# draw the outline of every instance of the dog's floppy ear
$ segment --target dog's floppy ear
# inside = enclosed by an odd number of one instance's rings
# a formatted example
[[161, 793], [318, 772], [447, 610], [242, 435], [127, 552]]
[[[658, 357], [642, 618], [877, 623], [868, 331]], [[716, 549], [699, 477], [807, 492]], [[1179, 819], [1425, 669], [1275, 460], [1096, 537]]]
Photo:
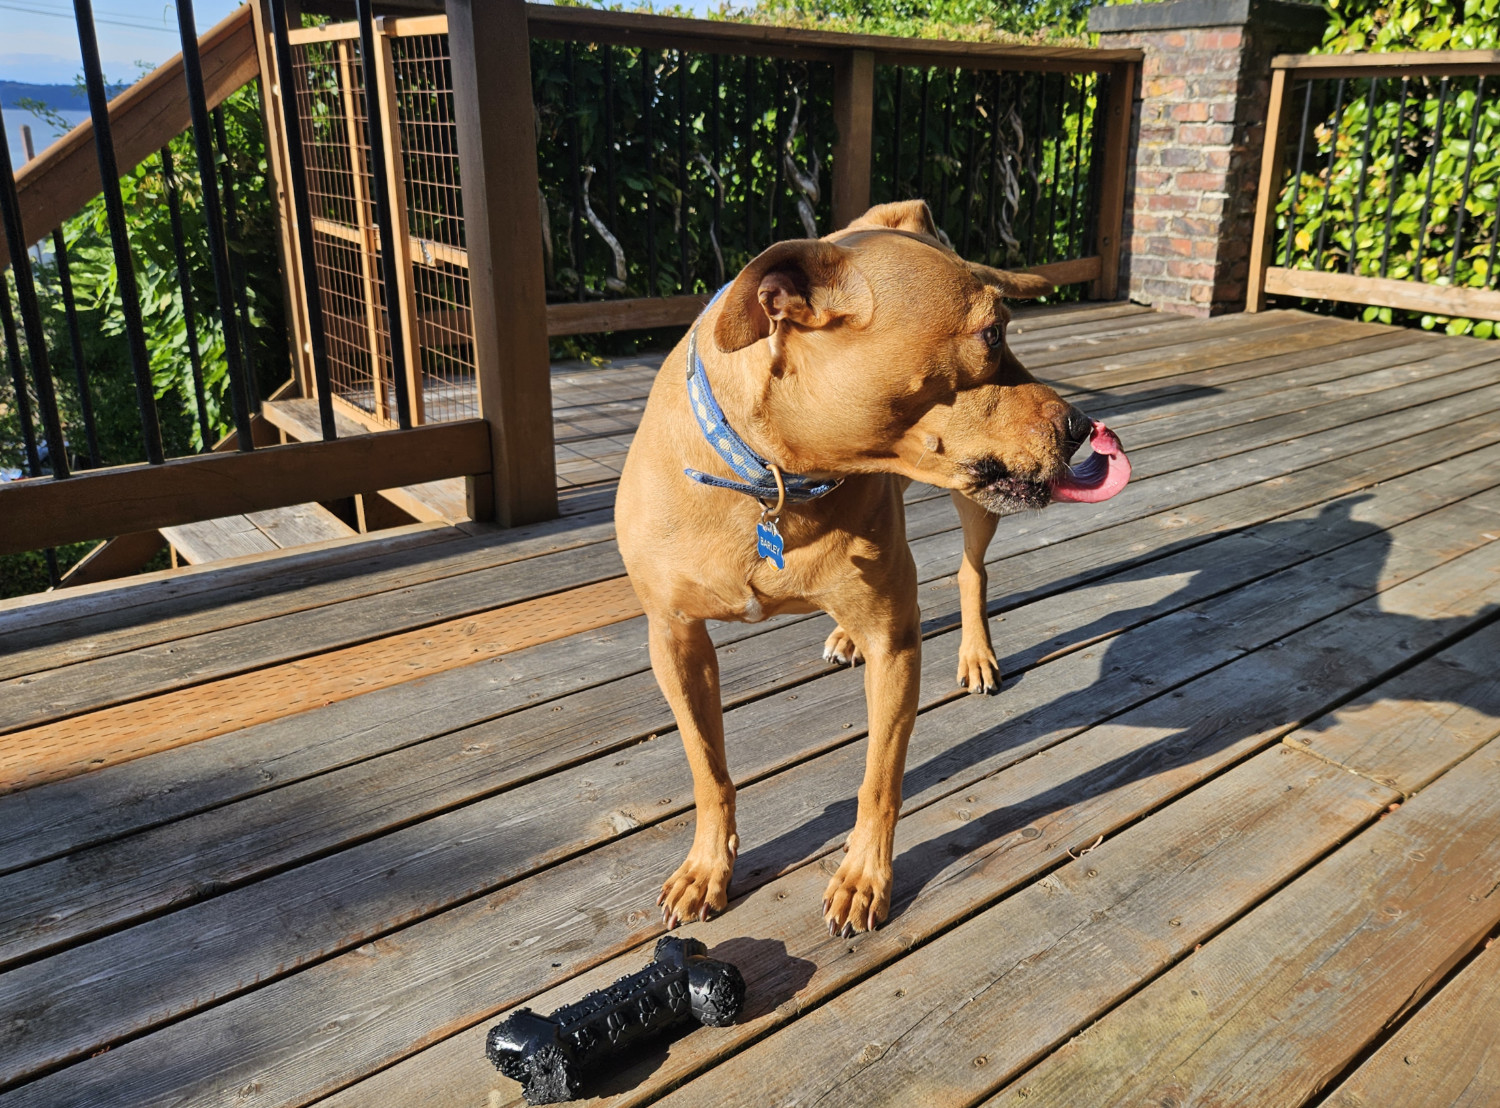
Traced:
[[849, 224], [845, 230], [874, 229], [891, 229], [905, 231], [936, 238], [937, 229], [926, 200], [917, 199], [876, 205]]
[[1039, 274], [1010, 272], [989, 267], [976, 265], [971, 267], [985, 283], [996, 287], [1005, 297], [1013, 299], [1033, 299], [1050, 293], [1056, 289], [1055, 283]]
[[713, 335], [721, 352], [734, 352], [769, 336], [783, 320], [805, 328], [822, 328], [843, 321], [857, 326], [867, 322], [873, 309], [873, 297], [866, 281], [852, 263], [848, 250], [826, 240], [791, 240], [775, 244], [753, 259], [726, 291]]

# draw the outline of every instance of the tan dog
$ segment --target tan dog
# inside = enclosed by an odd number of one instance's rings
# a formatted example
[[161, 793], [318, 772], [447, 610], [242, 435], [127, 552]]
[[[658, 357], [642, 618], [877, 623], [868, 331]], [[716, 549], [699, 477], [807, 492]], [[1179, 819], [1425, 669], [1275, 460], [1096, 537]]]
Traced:
[[685, 469], [732, 480], [731, 469], [706, 439], [689, 403], [689, 339], [677, 345], [656, 380], [619, 484], [616, 519], [620, 550], [648, 619], [652, 669], [674, 713], [692, 771], [697, 817], [693, 846], [658, 898], [668, 927], [724, 909], [736, 855], [735, 790], [726, 764], [717, 656], [704, 621], [758, 621], [783, 612], [826, 611], [839, 622], [825, 653], [864, 660], [869, 729], [867, 763], [846, 856], [827, 889], [823, 911], [830, 932], [873, 929], [889, 911], [894, 829], [899, 814], [906, 752], [918, 705], [921, 639], [916, 571], [906, 538], [902, 493], [911, 479], [951, 490], [964, 528], [964, 557], [959, 573], [962, 625], [957, 678], [973, 692], [993, 692], [1000, 678], [986, 619], [984, 556], [999, 514], [1044, 506], [1092, 424], [1049, 388], [1035, 381], [1005, 348], [1006, 297], [1036, 297], [1053, 288], [1044, 279], [968, 264], [939, 243], [924, 201], [882, 205], [827, 239], [780, 242], [753, 260], [700, 318], [691, 339], [726, 423], [763, 459], [788, 474], [843, 482], [817, 499], [787, 504], [779, 514], [785, 569], [757, 554], [756, 529], [766, 510], [756, 497], [689, 478]]

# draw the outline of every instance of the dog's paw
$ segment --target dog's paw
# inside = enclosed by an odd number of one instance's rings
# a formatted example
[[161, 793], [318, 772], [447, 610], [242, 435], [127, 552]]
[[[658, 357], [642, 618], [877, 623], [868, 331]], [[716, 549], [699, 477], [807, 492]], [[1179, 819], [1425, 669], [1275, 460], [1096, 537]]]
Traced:
[[664, 885], [656, 903], [662, 910], [663, 923], [670, 931], [683, 921], [704, 920], [724, 910], [728, 904], [728, 891], [738, 847], [737, 837], [732, 836], [722, 857], [710, 858], [700, 857], [695, 849]]
[[892, 884], [891, 866], [863, 862], [850, 852], [826, 888], [823, 905], [823, 916], [830, 936], [850, 936], [857, 932], [872, 931], [888, 917]]
[[836, 627], [825, 641], [823, 656], [824, 661], [853, 666], [863, 660], [857, 647], [842, 627]]
[[965, 644], [960, 646], [957, 673], [957, 684], [968, 689], [973, 695], [989, 695], [998, 692], [1001, 684], [1001, 673], [998, 661], [991, 647], [985, 642], [976, 647]]

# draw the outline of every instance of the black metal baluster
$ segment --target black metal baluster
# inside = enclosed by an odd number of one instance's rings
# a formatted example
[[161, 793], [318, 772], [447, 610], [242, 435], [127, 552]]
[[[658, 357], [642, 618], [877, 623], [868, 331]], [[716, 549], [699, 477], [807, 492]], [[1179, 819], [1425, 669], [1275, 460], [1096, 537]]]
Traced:
[[936, 218], [938, 226], [946, 230], [952, 189], [949, 167], [952, 158], [954, 105], [958, 94], [958, 71], [948, 71], [944, 92], [943, 131], [939, 169], [939, 178], [941, 182]]
[[1329, 223], [1329, 203], [1331, 196], [1333, 177], [1333, 169], [1337, 155], [1338, 140], [1341, 130], [1345, 78], [1339, 78], [1336, 83], [1335, 108], [1330, 148], [1323, 185], [1320, 211], [1321, 215], [1314, 259], [1313, 270], [1321, 271], [1327, 231]]
[[[393, 390], [396, 394], [398, 424], [403, 430], [412, 427], [411, 396], [407, 384], [408, 371], [405, 344], [406, 324], [398, 297], [399, 282], [397, 236], [409, 234], [409, 227], [396, 228], [393, 223], [394, 202], [389, 189], [386, 160], [386, 131], [376, 66], [382, 64], [375, 44], [373, 11], [370, 0], [356, 0], [356, 16], [360, 25], [361, 69], [364, 83], [366, 114], [366, 139], [369, 152], [377, 228], [380, 238], [380, 265], [388, 325]], [[399, 127], [399, 120], [392, 120], [392, 128]]]
[[1102, 167], [1105, 160], [1104, 144], [1108, 135], [1107, 115], [1112, 77], [1108, 71], [1094, 73], [1095, 107], [1090, 119], [1090, 142], [1089, 175], [1086, 204], [1087, 210], [1082, 222], [1082, 256], [1092, 256], [1098, 253], [1098, 236], [1096, 216], [1101, 207], [1102, 179]]
[[899, 66], [893, 67], [895, 82], [893, 97], [893, 119], [891, 137], [892, 153], [891, 191], [889, 199], [893, 201], [902, 199], [901, 182], [901, 158], [904, 74], [904, 68]]
[[978, 110], [978, 77], [972, 74], [969, 96], [969, 110], [967, 123], [968, 139], [963, 170], [965, 183], [963, 198], [963, 212], [960, 254], [967, 257], [969, 250], [973, 202], [977, 172], [975, 164], [977, 133], [980, 114]]
[[31, 259], [25, 239], [7, 137], [4, 132], [4, 117], [0, 115], [0, 213], [10, 254], [18, 302], [53, 474], [60, 479], [70, 477], [70, 468], [57, 405], [46, 345], [46, 339], [35, 289]]
[[58, 278], [62, 297], [81, 415], [84, 424], [88, 453], [88, 468], [99, 468], [101, 460], [89, 378], [71, 275], [70, 253], [63, 230], [60, 226], [52, 232]]
[[3, 333], [13, 389], [16, 399], [17, 415], [21, 428], [28, 473], [32, 477], [41, 476], [41, 466], [34, 426], [34, 419], [26, 375], [11, 305], [9, 281], [0, 272], [0, 329]]
[[679, 263], [679, 288], [682, 293], [692, 292], [693, 286], [693, 277], [689, 270], [688, 241], [688, 170], [687, 67], [683, 52], [679, 48], [676, 52], [677, 72], [677, 108], [678, 200], [677, 231]]
[[240, 227], [237, 209], [235, 176], [225, 128], [223, 109], [221, 105], [211, 112], [224, 204], [226, 243], [235, 298], [237, 333], [246, 370], [247, 406], [252, 415], [260, 410], [261, 404], [252, 353], [253, 349], [249, 329], [248, 285], [240, 252], [238, 248]]
[[1036, 100], [1036, 116], [1031, 136], [1032, 142], [1028, 160], [1031, 180], [1031, 199], [1028, 216], [1028, 236], [1025, 255], [1027, 267], [1034, 263], [1037, 243], [1042, 194], [1042, 183], [1041, 176], [1045, 163], [1045, 134], [1047, 74], [1036, 74], [1037, 93]]
[[[231, 268], [218, 187], [211, 126], [207, 108], [192, 0], [176, 0], [184, 69], [203, 200], [203, 210], [227, 365], [238, 449], [242, 452], [253, 451], [249, 397], [250, 391], [238, 336], [234, 272]], [[287, 139], [289, 147], [295, 150], [294, 177], [298, 184], [291, 191], [300, 197], [305, 187], [300, 165], [301, 153], [300, 133]], [[305, 228], [299, 220], [299, 235], [310, 260], [311, 254], [311, 226], [310, 215]], [[278, 68], [290, 78], [289, 49], [284, 62], [281, 56], [285, 35], [278, 35]], [[333, 438], [332, 412], [330, 406], [323, 437]], [[290, 89], [283, 88], [283, 102], [290, 101]], [[322, 342], [321, 334], [314, 337], [315, 351]], [[283, 0], [274, 0], [273, 11], [282, 7]], [[317, 286], [309, 284], [309, 296]], [[305, 195], [300, 202], [306, 207]]]
[[[34, 478], [42, 476], [41, 464], [32, 421], [33, 417], [15, 323], [9, 300], [9, 282], [0, 271], [0, 331], [3, 335], [16, 401], [17, 415], [21, 426], [27, 475]], [[56, 588], [60, 582], [59, 565], [54, 548], [47, 548], [44, 552], [51, 587]], [[4, 134], [3, 121], [0, 121], [0, 137]]]
[[1403, 78], [1392, 143], [1392, 164], [1387, 183], [1387, 199], [1379, 274], [1383, 279], [1387, 275], [1391, 243], [1394, 206], [1397, 195], [1400, 190], [1403, 134], [1405, 125], [1405, 112], [1410, 82], [1410, 78]]
[[754, 175], [755, 129], [755, 104], [757, 85], [756, 59], [747, 56], [744, 60], [744, 108], [745, 135], [742, 154], [743, 162], [745, 247], [747, 256], [752, 257], [756, 254], [754, 229], [755, 191]]
[[1053, 146], [1052, 168], [1048, 206], [1046, 248], [1043, 261], [1048, 262], [1055, 260], [1057, 214], [1056, 209], [1058, 194], [1061, 189], [1061, 156], [1065, 143], [1065, 115], [1068, 90], [1067, 75], [1059, 74], [1055, 123], [1051, 130]]
[[572, 200], [569, 228], [569, 246], [576, 277], [576, 300], [582, 302], [586, 296], [585, 269], [582, 255], [584, 218], [583, 206], [580, 149], [581, 143], [576, 94], [577, 79], [573, 43], [566, 40], [563, 45], [565, 80], [564, 97], [564, 111], [566, 116], [569, 177]]
[[615, 196], [615, 132], [613, 64], [614, 46], [601, 45], [602, 61], [605, 186], [606, 193], [605, 204], [606, 217], [612, 229], [617, 228]]
[[[307, 319], [322, 438], [329, 442], [337, 437], [333, 408], [320, 283], [313, 243], [313, 232], [299, 114], [296, 102], [296, 77], [291, 57], [285, 0], [269, 0], [286, 142], [291, 175], [290, 185], [298, 234], [300, 262], [306, 298]], [[225, 299], [221, 291], [219, 299], [222, 312]], [[246, 435], [240, 436], [242, 450]], [[218, 262], [216, 258], [216, 281], [218, 274]], [[241, 390], [231, 389], [233, 395]]]
[[1421, 231], [1418, 249], [1414, 261], [1414, 278], [1419, 281], [1423, 279], [1422, 265], [1429, 229], [1428, 221], [1430, 212], [1435, 170], [1443, 138], [1443, 122], [1449, 85], [1449, 77], [1443, 77], [1440, 82], [1439, 96], [1429, 155], [1428, 176], [1423, 205], [1419, 222]]
[[647, 190], [645, 196], [647, 271], [648, 281], [647, 296], [660, 296], [657, 274], [657, 260], [655, 230], [655, 166], [654, 137], [652, 131], [655, 84], [654, 61], [646, 48], [642, 48], [640, 55], [642, 70], [642, 122], [645, 153]]
[[783, 165], [781, 154], [783, 135], [782, 129], [785, 118], [785, 97], [786, 81], [785, 64], [782, 59], [777, 59], [775, 68], [776, 74], [776, 86], [774, 100], [774, 122], [768, 133], [769, 146], [768, 150], [772, 172], [772, 186], [769, 197], [768, 212], [769, 242], [778, 242], [778, 232], [780, 201], [783, 184]]
[[164, 457], [149, 358], [146, 348], [137, 284], [119, 184], [119, 174], [112, 139], [104, 80], [101, 68], [90, 0], [74, 0], [75, 15], [108, 223], [117, 273], [117, 285], [134, 379], [145, 454], [151, 464], [162, 464]]
[[1296, 166], [1287, 214], [1286, 238], [1284, 248], [1283, 267], [1291, 268], [1295, 237], [1297, 210], [1307, 139], [1313, 88], [1309, 79], [1305, 84], [1304, 106], [1298, 142]]
[[[710, 57], [712, 87], [710, 99], [711, 121], [711, 152], [715, 174], [722, 174], [721, 108], [722, 102], [722, 80], [720, 55], [716, 53]], [[726, 281], [725, 264], [723, 258], [723, 189], [720, 177], [710, 183], [714, 191], [712, 230], [716, 241], [721, 243], [715, 254], [715, 287], [722, 287]]]
[[1450, 281], [1456, 281], [1458, 260], [1460, 256], [1467, 204], [1470, 196], [1472, 170], [1473, 169], [1478, 126], [1480, 119], [1484, 113], [1482, 103], [1485, 82], [1486, 78], [1482, 75], [1478, 77], [1474, 108], [1468, 139], [1468, 151], [1462, 181], [1460, 198], [1455, 218], [1454, 240], [1449, 273]]
[[[178, 273], [178, 286], [182, 300], [193, 389], [203, 451], [211, 450], [213, 443], [208, 416], [197, 330], [197, 312], [182, 224], [180, 203], [170, 149], [164, 146], [160, 152], [164, 186], [167, 199], [174, 254]], [[233, 341], [233, 335], [225, 334], [225, 343]]]
[[1087, 122], [1085, 110], [1089, 74], [1078, 74], [1078, 92], [1075, 109], [1077, 119], [1071, 179], [1069, 208], [1066, 235], [1068, 249], [1067, 256], [1071, 258], [1080, 256], [1077, 243], [1077, 232], [1079, 213], [1079, 187], [1082, 164], [1083, 137]]
[[922, 72], [922, 83], [917, 143], [918, 179], [918, 198], [931, 202], [927, 187], [927, 171], [928, 159], [927, 155], [928, 121], [931, 69], [925, 67]]
[[1357, 272], [1358, 242], [1357, 234], [1360, 220], [1362, 202], [1368, 183], [1370, 156], [1376, 110], [1376, 98], [1379, 80], [1371, 77], [1366, 106], [1366, 122], [1358, 185], [1354, 192], [1352, 207], [1352, 223], [1350, 231], [1350, 242], [1347, 272], [1353, 274]]
[[990, 71], [991, 97], [989, 161], [988, 182], [983, 225], [982, 244], [983, 256], [986, 263], [993, 262], [994, 237], [996, 217], [996, 187], [1001, 174], [1000, 152], [1001, 114], [1001, 77], [999, 71]]

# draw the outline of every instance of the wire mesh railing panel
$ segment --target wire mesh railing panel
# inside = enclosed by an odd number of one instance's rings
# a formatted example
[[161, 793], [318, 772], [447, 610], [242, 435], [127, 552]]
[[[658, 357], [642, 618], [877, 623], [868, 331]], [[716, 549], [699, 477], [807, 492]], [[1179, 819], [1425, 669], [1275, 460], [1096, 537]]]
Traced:
[[832, 230], [829, 168], [834, 144], [832, 65], [822, 62], [701, 54], [672, 49], [533, 40], [533, 86], [538, 122], [538, 162], [543, 198], [545, 261], [549, 301], [560, 301], [712, 292], [761, 250], [778, 239], [824, 235]]
[[[1289, 172], [1276, 203], [1276, 233], [1269, 263], [1288, 269], [1390, 279], [1481, 290], [1500, 288], [1500, 116], [1500, 76], [1420, 76], [1306, 79], [1291, 88], [1293, 142], [1285, 156]], [[1422, 325], [1444, 324], [1450, 333], [1474, 333], [1487, 338], [1500, 330], [1494, 323], [1426, 314]], [[1370, 307], [1366, 318], [1391, 320], [1392, 308]]]
[[387, 330], [382, 311], [384, 292], [369, 230], [373, 222], [362, 75], [357, 41], [301, 44], [293, 48], [296, 90], [306, 170], [306, 186], [313, 219], [313, 242], [325, 328], [331, 390], [335, 396], [379, 420], [388, 420], [384, 398], [389, 396], [390, 375]]
[[937, 224], [962, 256], [996, 266], [1028, 266], [1081, 257], [1091, 253], [1096, 211], [1094, 179], [1095, 121], [1102, 80], [1098, 74], [1026, 73], [879, 66], [876, 77], [872, 197], [878, 201], [928, 199]]
[[451, 75], [446, 35], [426, 34], [396, 38], [392, 42], [394, 86], [402, 154], [414, 300], [417, 317], [416, 340], [424, 418], [431, 422], [473, 417], [478, 414], [470, 294]]

